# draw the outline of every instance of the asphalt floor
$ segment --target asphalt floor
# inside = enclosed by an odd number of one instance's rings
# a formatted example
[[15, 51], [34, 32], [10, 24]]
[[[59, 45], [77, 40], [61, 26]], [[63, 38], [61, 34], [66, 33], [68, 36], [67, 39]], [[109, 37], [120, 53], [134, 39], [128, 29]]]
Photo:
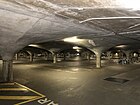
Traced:
[[[14, 61], [13, 67], [14, 73], [14, 78], [15, 84], [0, 84], [0, 105], [140, 105], [140, 63], [128, 64], [123, 65], [114, 63], [107, 62], [104, 60], [102, 61], [103, 67], [100, 69], [95, 68], [95, 60], [87, 61], [89, 60], [64, 61], [60, 61], [55, 64], [49, 61], [38, 60], [31, 63], [27, 61]], [[0, 67], [2, 66], [0, 62]], [[0, 71], [1, 73], [1, 68]]]

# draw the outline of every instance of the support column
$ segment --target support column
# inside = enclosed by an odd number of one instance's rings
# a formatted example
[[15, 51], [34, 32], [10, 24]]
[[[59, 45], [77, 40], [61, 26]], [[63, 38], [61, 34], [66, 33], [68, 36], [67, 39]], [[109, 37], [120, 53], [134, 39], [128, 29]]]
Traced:
[[27, 52], [29, 55], [29, 61], [32, 62], [33, 62], [34, 55], [31, 51], [27, 51]]
[[90, 53], [87, 53], [87, 60], [90, 61]]
[[57, 61], [57, 54], [55, 53], [53, 53], [53, 63], [56, 63]]
[[126, 59], [128, 63], [132, 63], [130, 56], [131, 51], [124, 51], [126, 55]]
[[45, 52], [44, 55], [45, 60], [48, 60], [48, 53]]
[[13, 82], [13, 69], [12, 64], [13, 66], [13, 61], [11, 60], [3, 60], [2, 72], [2, 76], [3, 82]]
[[128, 52], [126, 52], [126, 58], [128, 61], [130, 57], [130, 53]]
[[111, 51], [108, 51], [107, 54], [108, 61], [109, 60], [111, 59]]
[[96, 54], [96, 68], [101, 68], [101, 54], [102, 53], [98, 52]]
[[33, 54], [30, 54], [29, 57], [30, 62], [33, 62]]
[[18, 54], [19, 53], [15, 54], [15, 60], [18, 60]]
[[57, 61], [57, 53], [59, 53], [60, 49], [58, 48], [53, 48], [49, 50], [52, 54], [53, 59], [52, 57], [53, 60], [53, 63], [56, 63]]
[[102, 51], [106, 48], [98, 47], [94, 47], [96, 48], [90, 49], [90, 50], [95, 53], [96, 57], [96, 68], [101, 68], [101, 57]]
[[66, 59], [66, 55], [67, 54], [63, 53], [64, 57], [64, 62]]

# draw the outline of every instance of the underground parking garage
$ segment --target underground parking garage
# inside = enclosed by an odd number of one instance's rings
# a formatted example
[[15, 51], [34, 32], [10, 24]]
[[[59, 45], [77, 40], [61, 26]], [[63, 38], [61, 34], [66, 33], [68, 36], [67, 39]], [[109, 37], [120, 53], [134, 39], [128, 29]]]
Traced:
[[0, 104], [3, 105], [74, 105], [139, 105], [140, 95], [140, 78], [139, 74], [140, 62], [140, 36], [139, 32], [140, 26], [140, 9], [138, 0], [83, 0], [5, 0], [0, 0]]

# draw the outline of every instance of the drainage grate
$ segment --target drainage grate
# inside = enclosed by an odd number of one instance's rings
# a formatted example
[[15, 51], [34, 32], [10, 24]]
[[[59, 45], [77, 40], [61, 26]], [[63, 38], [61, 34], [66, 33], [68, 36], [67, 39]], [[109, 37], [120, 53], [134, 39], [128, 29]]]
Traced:
[[126, 79], [117, 78], [111, 77], [107, 77], [109, 78], [105, 78], [104, 80], [111, 81], [111, 82], [124, 83], [130, 81]]

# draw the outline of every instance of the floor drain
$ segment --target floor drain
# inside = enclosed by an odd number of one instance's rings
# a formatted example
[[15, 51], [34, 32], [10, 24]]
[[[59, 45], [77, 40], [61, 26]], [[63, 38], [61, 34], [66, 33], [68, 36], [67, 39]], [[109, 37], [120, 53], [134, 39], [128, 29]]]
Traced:
[[111, 81], [111, 82], [124, 83], [130, 81], [126, 79], [117, 78], [111, 77], [107, 77], [109, 78], [105, 78], [104, 80]]

